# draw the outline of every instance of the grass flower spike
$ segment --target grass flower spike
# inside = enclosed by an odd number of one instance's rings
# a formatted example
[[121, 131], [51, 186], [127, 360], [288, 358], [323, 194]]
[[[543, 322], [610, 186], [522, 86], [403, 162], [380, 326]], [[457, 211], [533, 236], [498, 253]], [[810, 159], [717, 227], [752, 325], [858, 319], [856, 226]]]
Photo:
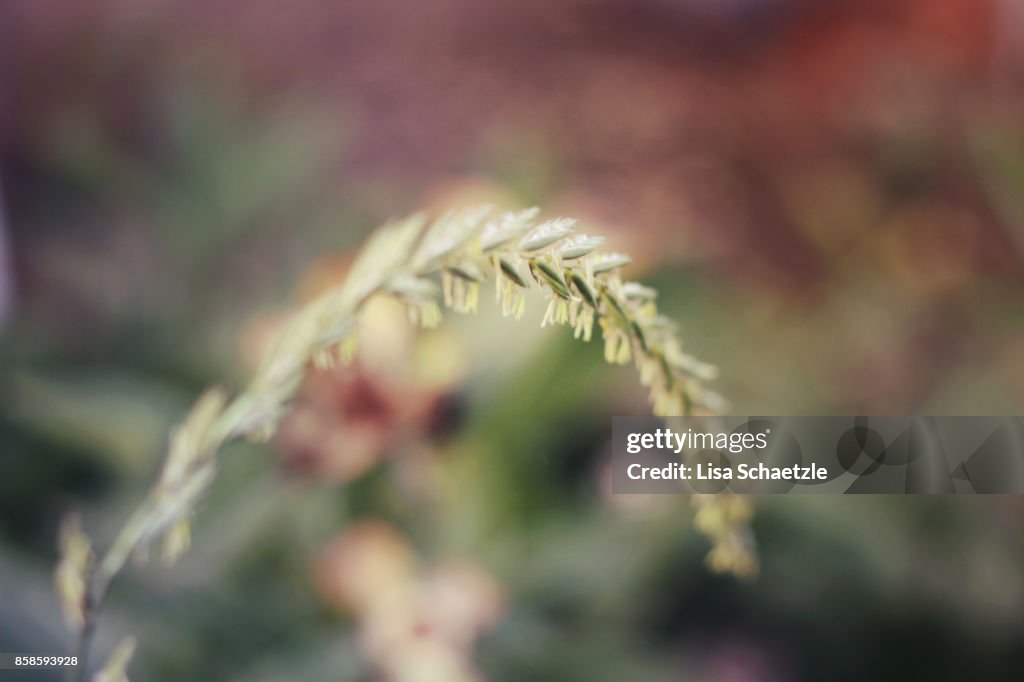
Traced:
[[[102, 556], [95, 559], [88, 540], [74, 520], [61, 533], [61, 558], [55, 577], [70, 626], [79, 634], [78, 656], [84, 663], [94, 628], [96, 613], [112, 582], [132, 555], [145, 557], [151, 544], [161, 543], [164, 560], [172, 561], [188, 548], [190, 517], [217, 473], [216, 453], [224, 443], [241, 436], [261, 440], [271, 437], [310, 364], [322, 367], [350, 361], [356, 352], [357, 319], [368, 300], [379, 295], [394, 297], [406, 306], [411, 321], [430, 329], [442, 320], [441, 302], [460, 313], [477, 311], [482, 284], [491, 276], [502, 314], [519, 319], [524, 313], [528, 290], [536, 289], [549, 300], [542, 324], [571, 325], [575, 337], [589, 342], [597, 325], [603, 335], [606, 359], [613, 364], [635, 364], [656, 415], [685, 415], [697, 408], [717, 412], [725, 409], [725, 401], [703, 385], [715, 376], [715, 368], [684, 354], [674, 323], [657, 313], [655, 290], [622, 279], [621, 270], [631, 261], [625, 255], [600, 251], [604, 238], [573, 233], [575, 221], [563, 218], [537, 222], [538, 209], [502, 213], [485, 206], [450, 212], [431, 222], [424, 213], [387, 225], [372, 236], [353, 265], [346, 283], [319, 296], [292, 317], [270, 348], [249, 386], [230, 399], [225, 391], [214, 388], [203, 395], [169, 439], [167, 455], [159, 479]], [[746, 518], [735, 500], [726, 512], [716, 513], [714, 498], [700, 502], [704, 528], [715, 544], [713, 566], [745, 573], [751, 565], [748, 555], [737, 558], [737, 547], [746, 547], [719, 520]], [[108, 679], [122, 679], [129, 649], [122, 651]]]

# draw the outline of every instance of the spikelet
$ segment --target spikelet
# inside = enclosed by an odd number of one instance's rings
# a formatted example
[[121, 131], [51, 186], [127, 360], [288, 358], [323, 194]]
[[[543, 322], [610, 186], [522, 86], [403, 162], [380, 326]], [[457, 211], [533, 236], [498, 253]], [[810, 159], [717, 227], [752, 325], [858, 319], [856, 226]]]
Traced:
[[706, 559], [709, 568], [716, 572], [733, 574], [740, 577], [749, 577], [755, 575], [758, 569], [757, 555], [754, 550], [754, 541], [749, 529], [748, 523], [752, 515], [752, 509], [747, 499], [733, 494], [698, 494], [692, 496], [692, 503], [695, 509], [694, 526], [708, 537], [712, 544], [712, 548]]
[[93, 682], [129, 682], [127, 675], [127, 668], [135, 651], [136, 641], [132, 636], [122, 640], [112, 653], [102, 669], [93, 677]]
[[55, 570], [55, 584], [61, 603], [66, 623], [72, 632], [79, 632], [86, 623], [86, 593], [90, 566], [93, 557], [89, 541], [82, 531], [80, 519], [77, 515], [69, 515], [62, 523], [59, 536], [59, 552], [60, 558]]

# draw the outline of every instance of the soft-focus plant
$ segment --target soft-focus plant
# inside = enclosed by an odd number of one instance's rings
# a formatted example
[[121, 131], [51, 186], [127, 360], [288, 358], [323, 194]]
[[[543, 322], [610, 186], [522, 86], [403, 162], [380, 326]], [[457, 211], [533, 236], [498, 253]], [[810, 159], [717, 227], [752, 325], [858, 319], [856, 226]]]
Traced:
[[475, 682], [481, 679], [471, 660], [471, 649], [477, 638], [496, 624], [503, 610], [504, 598], [503, 589], [496, 579], [472, 562], [448, 561], [425, 565], [397, 530], [380, 521], [361, 521], [351, 525], [322, 551], [314, 566], [315, 581], [320, 592], [331, 605], [354, 615], [358, 625], [357, 639], [361, 652], [386, 679], [392, 682], [435, 680], [447, 682]]
[[[69, 627], [77, 635], [78, 679], [83, 679], [98, 612], [113, 582], [131, 556], [145, 557], [153, 543], [161, 543], [164, 560], [172, 563], [189, 545], [191, 516], [217, 473], [216, 452], [228, 441], [243, 436], [259, 440], [269, 439], [301, 384], [309, 363], [322, 368], [350, 361], [357, 349], [357, 319], [367, 302], [377, 296], [393, 297], [405, 305], [411, 321], [431, 329], [443, 319], [439, 301], [459, 312], [476, 312], [484, 280], [492, 277], [503, 315], [521, 318], [529, 289], [536, 287], [549, 299], [542, 324], [571, 325], [576, 338], [590, 341], [595, 325], [601, 329], [607, 362], [635, 365], [657, 415], [687, 415], [696, 410], [723, 411], [726, 402], [703, 384], [716, 376], [716, 369], [684, 353], [674, 323], [657, 312], [655, 290], [621, 278], [620, 270], [631, 261], [626, 255], [599, 251], [605, 239], [573, 233], [574, 221], [562, 218], [537, 222], [537, 208], [500, 214], [490, 207], [475, 207], [446, 214], [433, 222], [421, 213], [384, 227], [369, 239], [343, 285], [326, 291], [296, 313], [279, 334], [247, 388], [231, 399], [221, 387], [208, 390], [171, 434], [166, 459], [156, 483], [103, 554], [98, 556], [75, 518], [62, 527], [56, 582]], [[736, 497], [696, 496], [698, 525], [714, 543], [708, 562], [715, 569], [744, 575], [756, 568], [745, 523], [749, 513], [745, 501]], [[113, 679], [122, 674], [133, 645], [118, 647], [104, 674]]]

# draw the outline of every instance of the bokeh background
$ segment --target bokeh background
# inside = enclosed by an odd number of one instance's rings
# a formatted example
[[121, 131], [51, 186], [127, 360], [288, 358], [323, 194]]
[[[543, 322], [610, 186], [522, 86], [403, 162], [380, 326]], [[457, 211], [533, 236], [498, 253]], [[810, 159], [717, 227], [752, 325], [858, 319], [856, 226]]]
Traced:
[[[571, 215], [636, 258], [629, 275], [660, 287], [662, 309], [679, 320], [690, 352], [721, 367], [718, 385], [738, 414], [1022, 414], [1024, 386], [1024, 3], [1016, 0], [465, 0], [282, 3], [181, 0], [5, 0], [0, 15], [0, 651], [58, 652], [68, 645], [51, 585], [58, 520], [76, 508], [102, 546], [154, 478], [168, 429], [209, 383], [241, 386], [267, 337], [287, 310], [344, 274], [354, 249], [375, 225], [413, 210], [485, 201]], [[605, 475], [612, 414], [643, 414], [648, 407], [631, 371], [603, 366], [600, 348], [576, 345], [564, 329], [539, 329], [540, 300], [522, 324], [500, 319], [492, 306], [428, 334], [414, 333], [386, 304], [369, 311], [358, 365], [309, 378], [292, 415], [270, 446], [231, 445], [216, 487], [197, 513], [193, 550], [173, 569], [151, 564], [128, 572], [111, 596], [97, 644], [102, 653], [128, 632], [140, 639], [132, 680], [715, 680], [1020, 680], [1024, 670], [1024, 505], [1019, 498], [776, 498], [757, 501], [760, 576], [749, 582], [708, 573], [686, 499], [610, 496]], [[381, 575], [400, 576], [416, 596], [383, 624], [359, 618]], [[2, 679], [58, 679], [45, 673], [0, 672]]]

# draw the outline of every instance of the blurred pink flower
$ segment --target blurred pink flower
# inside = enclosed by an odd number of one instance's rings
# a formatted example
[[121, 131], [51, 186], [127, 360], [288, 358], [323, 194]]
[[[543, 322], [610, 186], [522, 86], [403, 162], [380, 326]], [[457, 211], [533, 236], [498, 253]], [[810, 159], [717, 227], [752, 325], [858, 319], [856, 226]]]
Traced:
[[481, 679], [472, 662], [472, 648], [478, 636], [495, 625], [504, 610], [504, 592], [498, 581], [472, 561], [461, 560], [423, 566], [406, 541], [393, 527], [378, 521], [364, 521], [352, 525], [328, 545], [313, 564], [315, 585], [328, 603], [355, 616], [358, 624], [358, 642], [365, 656], [386, 679], [396, 682], [468, 682]]

